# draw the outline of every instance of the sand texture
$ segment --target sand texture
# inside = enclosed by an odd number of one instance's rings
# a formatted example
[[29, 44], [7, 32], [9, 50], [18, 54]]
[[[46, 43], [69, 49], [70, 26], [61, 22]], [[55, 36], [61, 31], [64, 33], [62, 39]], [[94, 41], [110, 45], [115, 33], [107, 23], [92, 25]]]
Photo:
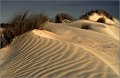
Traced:
[[[22, 35], [15, 38], [11, 44], [4, 48], [0, 49], [0, 78], [119, 78], [120, 76], [120, 70], [119, 49], [119, 25], [113, 24], [115, 25], [111, 25], [93, 22], [89, 21], [81, 20], [82, 21], [77, 21], [69, 23], [62, 23], [60, 24], [47, 22], [44, 27], [41, 28], [44, 30], [33, 30], [23, 34]], [[89, 29], [82, 29], [83, 24], [87, 24], [85, 23], [90, 24], [90, 25]]]

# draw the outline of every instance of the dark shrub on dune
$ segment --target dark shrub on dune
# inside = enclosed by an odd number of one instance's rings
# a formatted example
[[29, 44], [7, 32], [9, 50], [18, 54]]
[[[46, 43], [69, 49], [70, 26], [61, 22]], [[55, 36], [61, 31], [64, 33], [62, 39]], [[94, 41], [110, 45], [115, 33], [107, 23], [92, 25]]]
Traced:
[[57, 14], [55, 17], [55, 22], [58, 23], [62, 23], [63, 20], [67, 20], [72, 21], [73, 19], [73, 17], [65, 13], [59, 13], [61, 14]]
[[105, 18], [101, 17], [103, 18], [99, 18], [97, 21], [97, 22], [104, 23], [105, 23]]
[[10, 26], [9, 27], [13, 29], [15, 35], [18, 35], [26, 32], [34, 29], [40, 29], [40, 28], [43, 24], [45, 22], [48, 20], [48, 17], [42, 14], [37, 15], [33, 15], [29, 14], [28, 10], [27, 12], [21, 13], [16, 14], [10, 22]]
[[0, 26], [2, 28], [6, 28], [10, 25], [7, 23], [1, 23]]
[[4, 29], [4, 31], [1, 31], [0, 34], [1, 38], [0, 36], [1, 40], [0, 38], [1, 42], [1, 47], [0, 48], [7, 46], [6, 45], [11, 43], [14, 37], [15, 39], [16, 36], [20, 36], [19, 35], [31, 30], [36, 29], [41, 29], [45, 22], [48, 21], [48, 17], [42, 14], [34, 15], [29, 14], [29, 13], [27, 10], [26, 12], [20, 13], [15, 14], [13, 18], [11, 18], [13, 19], [9, 21], [9, 26]]
[[81, 16], [79, 19], [82, 19], [89, 20], [89, 16], [95, 13], [97, 13], [97, 14], [106, 16], [107, 18], [113, 21], [113, 16], [106, 12], [107, 11], [101, 10], [93, 10], [86, 13], [86, 14]]
[[94, 11], [100, 15], [104, 14], [102, 15], [104, 15], [109, 19], [113, 21], [113, 16], [106, 12], [107, 11], [101, 10], [96, 10]]
[[11, 43], [14, 37], [13, 31], [12, 31], [9, 29], [4, 29], [4, 30], [0, 32], [0, 37], [1, 43], [0, 48], [2, 48]]
[[81, 29], [84, 29], [89, 30], [91, 25], [92, 24], [84, 23], [83, 23], [81, 27]]

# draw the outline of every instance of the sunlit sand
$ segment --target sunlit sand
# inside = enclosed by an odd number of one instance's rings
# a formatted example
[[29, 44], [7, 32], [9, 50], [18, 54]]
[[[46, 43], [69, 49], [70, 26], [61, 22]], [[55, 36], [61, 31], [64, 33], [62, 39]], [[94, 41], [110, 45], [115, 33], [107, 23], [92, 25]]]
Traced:
[[[1, 49], [0, 50], [0, 74], [1, 78], [119, 78], [120, 74], [120, 69], [119, 64], [120, 66], [119, 53], [119, 43], [118, 45], [119, 39], [119, 21], [115, 19], [115, 22], [112, 21], [106, 18], [107, 22], [107, 24], [95, 22], [95, 21], [99, 16], [94, 15], [89, 18], [95, 20], [80, 20], [74, 21], [70, 23], [59, 23], [61, 24], [55, 23], [47, 22], [44, 27], [40, 30], [36, 29], [25, 33], [15, 38], [14, 39], [11, 44]], [[90, 29], [82, 29], [83, 24], [87, 24], [85, 23], [90, 24]]]

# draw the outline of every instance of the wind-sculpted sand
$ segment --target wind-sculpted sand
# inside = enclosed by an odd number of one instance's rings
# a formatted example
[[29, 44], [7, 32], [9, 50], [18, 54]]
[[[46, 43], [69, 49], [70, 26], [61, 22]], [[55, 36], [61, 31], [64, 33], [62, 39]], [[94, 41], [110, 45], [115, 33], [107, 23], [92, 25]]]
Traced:
[[81, 23], [77, 22], [75, 22], [68, 24], [61, 24], [49, 23], [49, 22], [43, 27], [41, 28], [44, 30], [33, 30], [23, 34], [20, 36], [16, 37], [10, 45], [2, 49], [0, 49], [0, 55], [3, 55], [0, 59], [0, 74], [1, 78], [119, 78], [120, 74], [119, 69], [120, 71], [119, 64], [120, 66], [119, 55], [119, 44], [118, 46], [119, 39], [118, 35], [115, 34], [119, 32], [117, 29], [111, 26], [110, 31], [106, 29], [108, 26], [106, 25], [93, 22], [90, 23], [91, 25], [90, 29], [86, 30], [87, 29], [81, 29]]
[[[106, 58], [107, 59], [106, 62], [113, 63], [111, 64], [107, 64], [111, 66], [112, 65], [114, 66], [111, 67], [114, 67], [113, 70], [116, 69], [119, 74], [119, 51], [118, 46], [119, 48], [119, 41], [117, 41], [113, 39], [108, 35], [96, 32], [89, 30], [85, 30], [78, 28], [80, 29], [76, 28], [72, 28], [68, 26], [58, 25], [57, 26], [53, 24], [49, 25], [51, 24], [48, 24], [48, 30], [55, 33], [65, 37], [67, 39], [72, 41], [70, 42], [78, 43], [76, 44], [83, 45], [85, 47], [90, 49], [94, 51], [92, 52], [96, 54], [99, 56], [101, 56], [99, 57], [105, 61]], [[115, 66], [113, 65], [117, 63], [117, 66]], [[49, 27], [54, 27], [52, 28]], [[55, 30], [58, 29], [57, 31]], [[111, 61], [112, 60], [114, 61]]]
[[[85, 20], [79, 20], [81, 21], [77, 21], [70, 23], [64, 23], [62, 24], [66, 25], [78, 28], [82, 28], [83, 25], [85, 25], [89, 27], [89, 29], [87, 30], [96, 31], [97, 32], [106, 34], [117, 40], [119, 40], [119, 27], [120, 29], [119, 24], [112, 24], [110, 25], [111, 24], [98, 23]], [[115, 22], [117, 23], [117, 21]]]

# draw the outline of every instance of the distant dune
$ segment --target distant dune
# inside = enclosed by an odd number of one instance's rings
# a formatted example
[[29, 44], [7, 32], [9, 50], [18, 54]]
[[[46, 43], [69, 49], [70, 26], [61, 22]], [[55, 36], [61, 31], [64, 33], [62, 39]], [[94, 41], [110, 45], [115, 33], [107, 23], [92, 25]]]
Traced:
[[[0, 49], [0, 77], [3, 78], [119, 78], [120, 76], [120, 70], [119, 49], [119, 22], [117, 19], [113, 18], [112, 24], [111, 20], [106, 23], [102, 23], [94, 21], [88, 20], [84, 20], [84, 19], [73, 21], [69, 23], [57, 23], [45, 22], [44, 26], [40, 26], [36, 29], [34, 28], [19, 35], [13, 38], [13, 40], [10, 44], [5, 47]], [[91, 19], [93, 19], [94, 15], [93, 14], [93, 18], [91, 15]], [[0, 29], [1, 33], [3, 29]]]

